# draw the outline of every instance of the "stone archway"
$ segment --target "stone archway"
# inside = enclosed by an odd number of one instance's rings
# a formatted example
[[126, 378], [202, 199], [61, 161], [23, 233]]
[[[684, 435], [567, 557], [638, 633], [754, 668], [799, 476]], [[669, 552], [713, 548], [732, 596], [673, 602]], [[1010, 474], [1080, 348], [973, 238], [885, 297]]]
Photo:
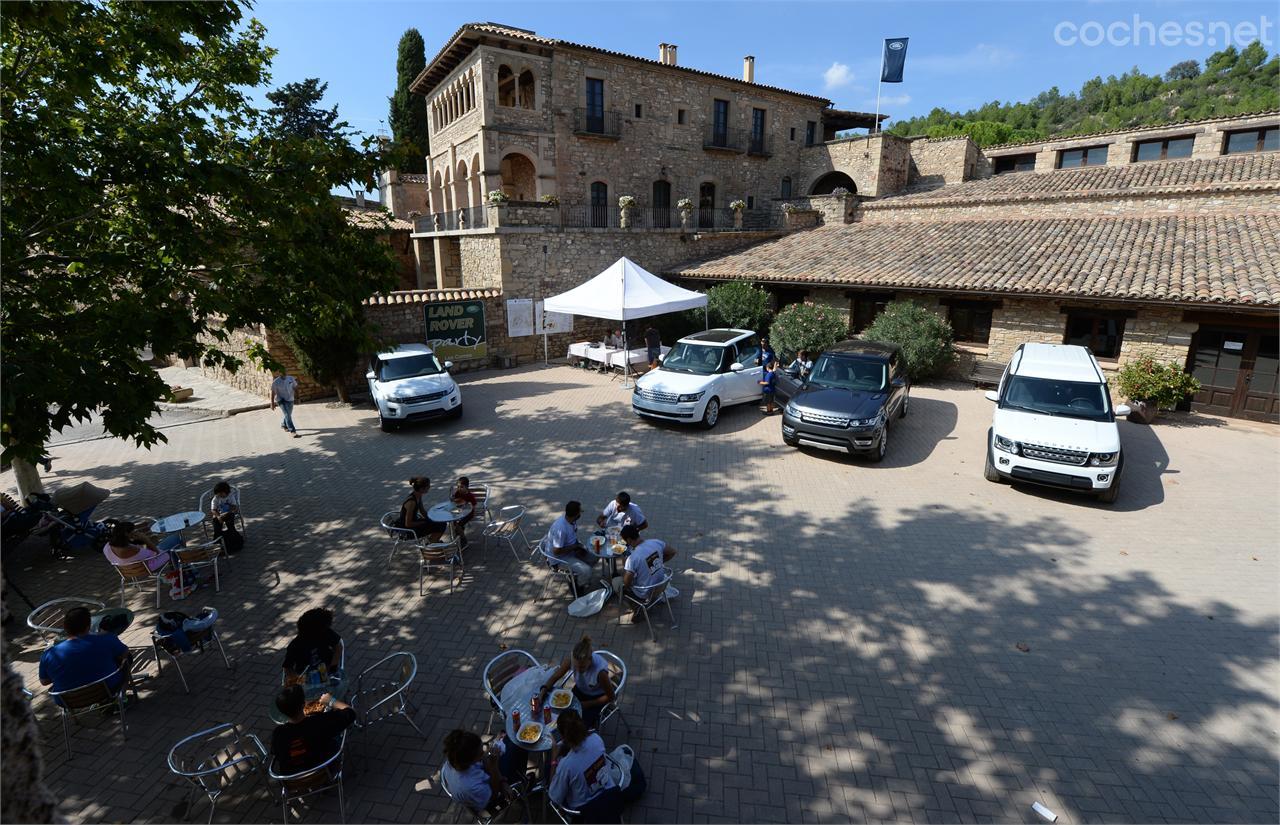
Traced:
[[434, 213], [440, 213], [445, 211], [443, 178], [440, 171], [436, 170], [433, 175], [430, 193], [430, 210]]
[[456, 166], [454, 182], [454, 201], [457, 209], [462, 209], [477, 205], [471, 202], [468, 181], [469, 174], [466, 161], [460, 159]]
[[840, 171], [832, 171], [821, 176], [811, 185], [809, 195], [828, 195], [838, 188], [845, 188], [849, 193], [857, 194], [857, 185], [848, 174]]
[[501, 189], [512, 200], [537, 200], [537, 169], [534, 161], [526, 155], [512, 150], [503, 156], [500, 165]]
[[485, 193], [483, 191], [483, 183], [481, 173], [481, 163], [479, 154], [476, 154], [471, 161], [470, 176], [472, 206], [480, 206], [484, 204]]

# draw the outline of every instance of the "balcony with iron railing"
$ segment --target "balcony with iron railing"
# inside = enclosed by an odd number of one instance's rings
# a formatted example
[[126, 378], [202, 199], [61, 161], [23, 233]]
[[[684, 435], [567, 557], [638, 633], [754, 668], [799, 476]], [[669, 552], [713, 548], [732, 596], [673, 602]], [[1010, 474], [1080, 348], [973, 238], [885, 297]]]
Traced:
[[574, 131], [576, 135], [613, 139], [618, 139], [621, 134], [621, 114], [616, 111], [606, 111], [587, 108], [576, 108], [574, 112]]
[[639, 205], [623, 209], [616, 206], [581, 203], [563, 203], [556, 205], [512, 202], [500, 207], [473, 207], [421, 216], [415, 219], [415, 233], [421, 235], [487, 228], [614, 229], [645, 231], [681, 230], [692, 232], [762, 231], [782, 229], [785, 223], [783, 213], [774, 209], [743, 209], [740, 216], [733, 210], [725, 208], [694, 208], [683, 221], [681, 211], [673, 207]]
[[762, 157], [769, 157], [772, 153], [771, 147], [772, 143], [771, 138], [766, 134], [752, 132], [748, 134], [747, 145], [747, 154]]
[[703, 143], [704, 149], [740, 153], [744, 151], [747, 143], [747, 135], [745, 130], [727, 127], [720, 127], [713, 124], [706, 129]]

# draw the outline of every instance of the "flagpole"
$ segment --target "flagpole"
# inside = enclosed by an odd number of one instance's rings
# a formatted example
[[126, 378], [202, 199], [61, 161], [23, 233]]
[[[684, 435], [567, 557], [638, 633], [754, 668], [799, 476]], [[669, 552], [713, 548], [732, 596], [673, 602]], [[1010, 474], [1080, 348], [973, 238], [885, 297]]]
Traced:
[[877, 95], [875, 119], [873, 126], [873, 134], [879, 132], [879, 118], [881, 98], [881, 90], [883, 79], [883, 75], [885, 51], [884, 45], [882, 42], [882, 55], [881, 70], [879, 76], [877, 88]]

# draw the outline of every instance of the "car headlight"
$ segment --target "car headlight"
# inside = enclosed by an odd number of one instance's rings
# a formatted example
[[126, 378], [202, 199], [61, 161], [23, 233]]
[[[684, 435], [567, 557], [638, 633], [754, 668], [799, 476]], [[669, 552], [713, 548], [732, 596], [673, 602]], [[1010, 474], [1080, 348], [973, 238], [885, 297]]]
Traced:
[[394, 403], [401, 404], [406, 403], [407, 399], [404, 397], [395, 396], [387, 398], [388, 403]]
[[682, 394], [678, 396], [678, 402], [683, 403], [687, 403], [696, 402], [702, 398], [706, 391], [701, 392], [686, 394]]
[[883, 410], [875, 416], [871, 418], [857, 419], [850, 419], [850, 425], [854, 427], [873, 427], [878, 425], [883, 419]]
[[792, 417], [800, 417], [800, 410], [792, 403], [788, 402], [784, 408], [784, 413]]
[[1091, 466], [1113, 466], [1118, 462], [1119, 452], [1113, 453], [1095, 453], [1091, 455], [1089, 462]]
[[996, 434], [995, 439], [995, 447], [1000, 450], [1014, 454], [1019, 454], [1019, 449], [1016, 441]]

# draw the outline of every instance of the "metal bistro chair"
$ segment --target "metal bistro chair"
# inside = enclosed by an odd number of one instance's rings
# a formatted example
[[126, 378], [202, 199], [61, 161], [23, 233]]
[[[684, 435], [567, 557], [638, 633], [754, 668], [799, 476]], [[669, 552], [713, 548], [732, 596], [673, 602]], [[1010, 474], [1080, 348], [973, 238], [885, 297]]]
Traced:
[[474, 511], [477, 515], [482, 515], [485, 523], [489, 522], [492, 518], [492, 508], [494, 504], [492, 485], [486, 484], [473, 484], [469, 489], [476, 499]]
[[[130, 680], [130, 671], [125, 667], [121, 667], [112, 673], [85, 685], [61, 691], [49, 691], [49, 695], [53, 698], [60, 710], [65, 742], [69, 760], [72, 756], [69, 735], [68, 719], [106, 710], [114, 706], [118, 711], [122, 728], [122, 737], [127, 738], [127, 723], [125, 719], [125, 691], [133, 691], [136, 700], [137, 694]], [[110, 688], [107, 683], [116, 678], [123, 680], [117, 688]]]
[[482, 677], [483, 686], [491, 706], [491, 711], [487, 731], [492, 729], [493, 720], [497, 716], [502, 716], [505, 712], [500, 699], [502, 691], [513, 678], [523, 671], [541, 666], [539, 661], [527, 651], [518, 649], [505, 651], [492, 659], [485, 666]]
[[395, 524], [400, 515], [399, 511], [391, 511], [384, 514], [380, 521], [380, 528], [388, 535], [392, 542], [387, 562], [389, 566], [400, 546], [421, 546], [422, 541], [412, 529], [400, 527]]
[[651, 636], [651, 641], [657, 641], [649, 615], [650, 610], [656, 608], [659, 602], [665, 603], [667, 607], [671, 621], [671, 629], [678, 628], [670, 603], [670, 599], [666, 596], [666, 592], [671, 583], [674, 574], [669, 568], [663, 568], [663, 576], [659, 581], [649, 587], [647, 599], [643, 600], [624, 590], [622, 595], [623, 605], [629, 603], [642, 612]]
[[362, 731], [397, 714], [403, 716], [420, 736], [422, 732], [412, 717], [412, 707], [406, 697], [407, 689], [417, 676], [417, 659], [408, 652], [398, 652], [389, 655], [360, 673], [356, 681], [355, 692], [349, 701], [357, 716], [356, 723]]
[[222, 537], [199, 542], [189, 543], [176, 548], [172, 551], [178, 562], [179, 586], [180, 590], [185, 590], [185, 583], [183, 579], [183, 567], [189, 567], [193, 569], [212, 566], [215, 577], [215, 592], [220, 592], [219, 559], [230, 565], [230, 557], [225, 547], [225, 543]]
[[268, 770], [268, 778], [277, 785], [277, 792], [282, 806], [283, 820], [287, 825], [289, 821], [289, 803], [335, 787], [338, 789], [341, 822], [345, 824], [345, 798], [343, 786], [343, 769], [347, 732], [344, 730], [339, 741], [337, 752], [323, 763], [307, 770], [291, 774], [280, 774], [277, 770], [277, 763], [273, 757]]
[[[231, 491], [237, 501], [237, 511], [235, 515], [235, 521], [239, 532], [243, 537], [245, 534], [245, 523], [241, 490], [237, 485], [231, 485]], [[214, 496], [212, 488], [202, 493], [197, 508], [201, 513], [208, 514], [211, 510], [211, 503]], [[212, 526], [211, 521], [207, 516], [201, 524], [206, 537], [212, 537]]]
[[440, 786], [452, 803], [456, 804], [472, 816], [477, 825], [489, 825], [501, 817], [509, 810], [511, 805], [518, 801], [523, 805], [525, 812], [524, 822], [531, 822], [531, 817], [527, 797], [522, 783], [516, 783], [509, 786], [513, 797], [493, 807], [492, 811], [476, 809], [469, 804], [457, 798], [453, 790], [449, 787], [443, 768], [437, 773]]
[[[450, 594], [455, 590], [455, 580], [460, 580], [465, 571], [462, 557], [461, 534], [445, 541], [422, 545], [418, 545], [420, 565], [419, 588], [419, 596], [425, 595], [424, 584], [426, 571], [430, 568], [449, 567], [450, 571]], [[455, 576], [454, 569], [458, 571]]]
[[120, 597], [121, 607], [125, 606], [125, 588], [127, 583], [140, 591], [149, 582], [154, 583], [156, 588], [156, 608], [160, 608], [161, 594], [164, 583], [164, 576], [172, 567], [172, 554], [169, 559], [161, 567], [154, 571], [148, 568], [145, 561], [132, 562], [112, 565], [120, 577]]
[[606, 650], [598, 650], [597, 653], [607, 662], [610, 678], [614, 685], [614, 700], [603, 707], [596, 726], [597, 731], [602, 729], [606, 721], [616, 715], [622, 722], [629, 736], [631, 728], [620, 708], [621, 695], [626, 684], [628, 671], [624, 661], [618, 655]]
[[521, 527], [526, 510], [523, 506], [512, 505], [503, 508], [490, 518], [484, 527], [483, 534], [486, 549], [490, 538], [506, 542], [511, 550], [517, 562], [521, 560], [516, 547], [516, 538], [522, 542], [527, 550], [531, 546]]
[[547, 590], [550, 586], [552, 581], [559, 577], [568, 578], [575, 601], [579, 595], [575, 575], [566, 562], [555, 555], [551, 548], [549, 534], [533, 546], [536, 553], [540, 553], [548, 569], [548, 575], [540, 599], [545, 598]]
[[29, 627], [42, 635], [47, 643], [53, 644], [63, 636], [62, 622], [68, 612], [76, 607], [85, 607], [94, 613], [105, 609], [105, 603], [97, 600], [81, 597], [63, 597], [48, 601], [38, 606], [28, 614], [26, 622]]
[[186, 807], [189, 816], [196, 793], [203, 792], [211, 803], [208, 822], [212, 822], [218, 798], [234, 787], [257, 776], [261, 768], [267, 764], [269, 757], [267, 750], [257, 736], [240, 730], [239, 726], [233, 723], [223, 723], [186, 737], [173, 746], [168, 755], [168, 766], [171, 772], [191, 784]]
[[184, 652], [172, 637], [159, 634], [156, 630], [152, 632], [152, 643], [155, 652], [158, 678], [162, 672], [162, 653], [168, 656], [177, 671], [185, 692], [190, 693], [190, 689], [180, 662], [180, 657], [195, 655], [196, 651], [205, 653], [205, 645], [210, 644], [216, 645], [228, 670], [233, 668], [218, 637], [214, 625], [186, 633], [193, 650]]

